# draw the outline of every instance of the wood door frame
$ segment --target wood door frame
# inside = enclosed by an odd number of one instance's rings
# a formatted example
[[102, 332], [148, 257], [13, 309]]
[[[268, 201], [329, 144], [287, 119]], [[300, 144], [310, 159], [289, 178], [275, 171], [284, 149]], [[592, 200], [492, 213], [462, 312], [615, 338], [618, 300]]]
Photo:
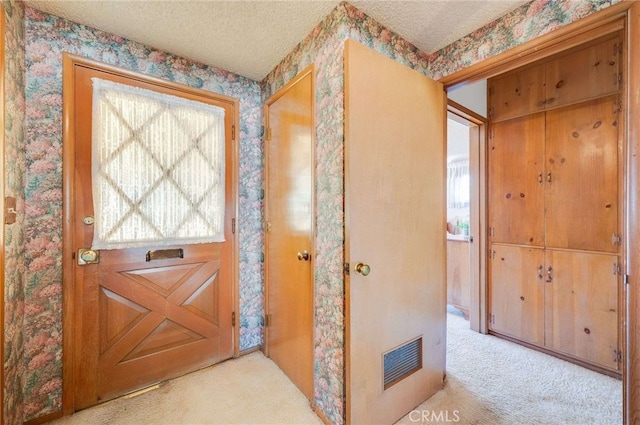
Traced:
[[[487, 261], [488, 244], [487, 233], [487, 190], [486, 186], [487, 178], [487, 148], [486, 143], [487, 119], [467, 108], [448, 98], [447, 103], [447, 111], [475, 125], [478, 129], [478, 140], [471, 142], [469, 151], [470, 173], [474, 172], [471, 160], [472, 155], [478, 156], [477, 173], [479, 180], [478, 200], [471, 202], [477, 204], [475, 208], [470, 208], [470, 222], [479, 223], [476, 230], [472, 231], [474, 238], [474, 246], [471, 251], [480, 251], [475, 254], [470, 252], [471, 265], [470, 276], [471, 277], [469, 315], [470, 329], [484, 334], [488, 334], [487, 313]], [[472, 149], [471, 144], [478, 145]]]
[[[314, 63], [304, 69], [269, 98], [264, 102], [264, 111], [265, 129], [269, 129], [269, 110], [270, 106], [283, 96], [290, 89], [307, 76], [311, 74], [311, 92], [312, 96], [311, 105], [312, 127], [311, 142], [311, 179], [312, 183], [311, 192], [311, 209], [312, 213], [311, 222], [311, 253], [309, 261], [312, 272], [312, 283], [313, 285], [311, 307], [312, 311], [312, 341], [315, 341], [315, 270], [316, 236], [316, 192], [315, 188], [316, 176], [316, 151], [315, 112], [316, 108], [315, 89], [315, 74]], [[264, 240], [265, 253], [264, 276], [265, 293], [264, 298], [264, 304], [265, 318], [269, 308], [269, 263], [268, 256], [269, 242], [268, 231], [265, 231]], [[264, 147], [264, 158], [265, 194], [269, 184], [269, 163], [266, 144]], [[268, 356], [269, 350], [268, 344], [269, 338], [269, 326], [264, 325], [264, 345], [262, 350], [264, 354]], [[313, 409], [316, 410], [313, 394], [315, 393], [315, 374], [312, 370], [312, 396], [310, 402]], [[268, 210], [269, 200], [268, 196], [265, 196], [264, 203], [265, 216]], [[312, 348], [312, 365], [314, 362], [313, 355], [314, 351]]]
[[0, 359], [2, 359], [3, 364], [0, 370], [0, 425], [4, 425], [4, 390], [5, 386], [4, 373], [4, 368], [5, 322], [4, 318], [5, 302], [4, 296], [5, 288], [5, 225], [4, 221], [5, 213], [5, 174], [6, 170], [5, 165], [5, 89], [5, 21], [6, 17], [4, 4], [0, 4], [0, 127], [2, 131], [0, 135], [0, 211], [3, 211], [2, 216], [2, 225], [0, 229], [0, 282], [2, 282], [2, 291], [0, 291], [0, 326], [4, 332], [0, 338]]
[[623, 1], [605, 9], [490, 58], [440, 79], [447, 89], [499, 75], [619, 30], [625, 30], [625, 66], [623, 70], [624, 84], [621, 96], [625, 109], [623, 130], [625, 141], [623, 149], [626, 153], [623, 184], [624, 192], [622, 210], [626, 216], [623, 221], [624, 249], [621, 255], [628, 284], [622, 286], [625, 307], [622, 311], [623, 337], [620, 343], [623, 348], [622, 376], [623, 380], [623, 420], [626, 425], [640, 421], [640, 287], [640, 255], [631, 255], [640, 252], [640, 167], [640, 158], [638, 154], [640, 134], [640, 122], [630, 118], [640, 116], [640, 3], [632, 1]]
[[[231, 185], [233, 192], [231, 196], [234, 204], [232, 208], [236, 223], [238, 215], [238, 187], [239, 101], [231, 97], [146, 75], [65, 52], [63, 57], [63, 209], [63, 372], [62, 415], [72, 414], [74, 410], [74, 396], [75, 382], [73, 360], [75, 291], [74, 293], [74, 257], [73, 224], [75, 219], [73, 206], [75, 199], [73, 182], [75, 169], [75, 138], [73, 122], [75, 81], [74, 70], [76, 66], [86, 67], [120, 76], [150, 83], [162, 88], [180, 91], [186, 94], [195, 95], [231, 104], [234, 114], [232, 120], [235, 131], [232, 131], [232, 151], [227, 153], [231, 156], [233, 181]], [[231, 259], [232, 311], [239, 313], [238, 280], [238, 231], [234, 231], [232, 240]], [[239, 330], [240, 326], [236, 324], [233, 328], [233, 355], [237, 358], [239, 351]]]

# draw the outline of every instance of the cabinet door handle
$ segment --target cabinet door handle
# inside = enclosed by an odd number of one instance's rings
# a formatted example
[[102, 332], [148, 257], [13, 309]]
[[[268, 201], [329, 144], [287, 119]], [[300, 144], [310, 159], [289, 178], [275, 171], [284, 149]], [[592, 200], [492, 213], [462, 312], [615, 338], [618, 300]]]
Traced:
[[542, 280], [544, 276], [543, 273], [543, 265], [539, 265], [537, 271], [537, 275], [539, 280]]
[[546, 282], [550, 283], [551, 282], [553, 281], [552, 271], [552, 267], [550, 266], [548, 266], [547, 271], [547, 277]]
[[552, 182], [552, 176], [550, 171], [548, 174], [547, 172], [547, 182], [550, 183]]
[[538, 182], [539, 184], [543, 184], [543, 174], [541, 171], [538, 175]]

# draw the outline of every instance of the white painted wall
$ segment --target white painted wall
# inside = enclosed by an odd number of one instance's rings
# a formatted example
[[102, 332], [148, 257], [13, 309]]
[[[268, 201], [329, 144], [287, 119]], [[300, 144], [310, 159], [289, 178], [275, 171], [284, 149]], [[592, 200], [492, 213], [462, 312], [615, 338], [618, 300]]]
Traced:
[[467, 108], [483, 117], [487, 117], [487, 84], [486, 79], [478, 82], [465, 85], [448, 91], [448, 98]]

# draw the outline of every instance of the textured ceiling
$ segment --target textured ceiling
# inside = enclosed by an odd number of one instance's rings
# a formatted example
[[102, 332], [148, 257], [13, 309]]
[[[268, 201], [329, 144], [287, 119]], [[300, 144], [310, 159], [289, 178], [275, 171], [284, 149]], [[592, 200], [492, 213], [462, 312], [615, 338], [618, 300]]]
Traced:
[[[26, 1], [31, 6], [52, 14], [142, 43], [146, 45], [237, 73], [258, 81], [264, 78], [339, 2], [327, 0], [282, 0], [276, 1], [254, 0], [186, 0], [174, 1], [152, 0], [119, 1], [79, 0]], [[428, 54], [443, 47], [526, 2], [517, 0], [353, 0], [352, 4], [399, 34]]]

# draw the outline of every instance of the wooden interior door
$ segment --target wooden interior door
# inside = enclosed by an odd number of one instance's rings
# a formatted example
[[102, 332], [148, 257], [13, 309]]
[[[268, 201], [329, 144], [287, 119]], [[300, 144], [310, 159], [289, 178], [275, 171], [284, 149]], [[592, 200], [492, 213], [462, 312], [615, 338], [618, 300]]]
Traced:
[[[347, 423], [356, 424], [392, 424], [443, 387], [445, 367], [446, 321], [445, 158], [444, 128], [446, 117], [446, 100], [442, 85], [352, 40], [347, 40], [345, 47], [345, 261], [349, 264], [346, 282]], [[391, 365], [402, 367], [404, 371], [396, 377], [388, 370]], [[412, 357], [406, 362], [394, 362], [402, 353]]]
[[544, 164], [544, 112], [534, 115], [491, 124], [490, 129], [488, 158], [489, 162], [489, 176], [490, 182], [488, 198], [489, 214], [490, 240], [494, 242], [540, 246], [544, 246], [545, 241], [544, 224], [544, 188], [543, 184]]
[[554, 350], [589, 361], [611, 370], [618, 370], [619, 365], [616, 353], [618, 349], [618, 287], [619, 277], [616, 270], [619, 265], [619, 257], [616, 255], [554, 250], [547, 249], [546, 254], [546, 267], [552, 267], [552, 281], [547, 287], [546, 312], [546, 346]]
[[309, 67], [266, 102], [266, 115], [268, 139], [265, 144], [266, 158], [266, 189], [265, 218], [267, 222], [266, 245], [267, 322], [266, 334], [266, 352], [309, 399], [313, 400], [313, 263], [313, 136], [314, 132], [313, 107], [313, 70]]
[[519, 339], [540, 346], [544, 346], [545, 316], [545, 296], [547, 272], [544, 266], [544, 250], [540, 248], [514, 246], [495, 244], [491, 248], [490, 267], [491, 271], [490, 294], [490, 320], [489, 327], [492, 331]]
[[546, 123], [546, 164], [548, 178], [546, 184], [546, 241], [548, 247], [607, 252], [618, 252], [620, 246], [612, 241], [612, 236], [619, 234], [618, 218], [619, 214], [618, 203], [619, 150], [618, 127], [618, 95], [603, 98], [547, 112]]
[[[232, 266], [233, 244], [232, 223], [234, 211], [234, 173], [232, 129], [235, 112], [234, 102], [227, 99], [206, 101], [225, 109], [226, 167], [226, 202], [224, 224], [225, 242], [159, 248], [182, 248], [183, 258], [147, 259], [147, 252], [159, 249], [152, 246], [143, 248], [102, 250], [99, 254], [99, 263], [80, 265], [78, 249], [90, 247], [93, 239], [93, 216], [91, 159], [92, 121], [92, 76], [202, 101], [203, 98], [112, 69], [98, 69], [95, 65], [67, 59], [65, 79], [70, 82], [70, 129], [65, 143], [73, 143], [73, 154], [64, 165], [70, 173], [65, 191], [70, 200], [73, 261], [66, 264], [73, 269], [73, 301], [72, 308], [73, 326], [65, 329], [73, 333], [74, 411], [233, 357], [232, 303]], [[125, 165], [144, 168], [144, 163]]]

